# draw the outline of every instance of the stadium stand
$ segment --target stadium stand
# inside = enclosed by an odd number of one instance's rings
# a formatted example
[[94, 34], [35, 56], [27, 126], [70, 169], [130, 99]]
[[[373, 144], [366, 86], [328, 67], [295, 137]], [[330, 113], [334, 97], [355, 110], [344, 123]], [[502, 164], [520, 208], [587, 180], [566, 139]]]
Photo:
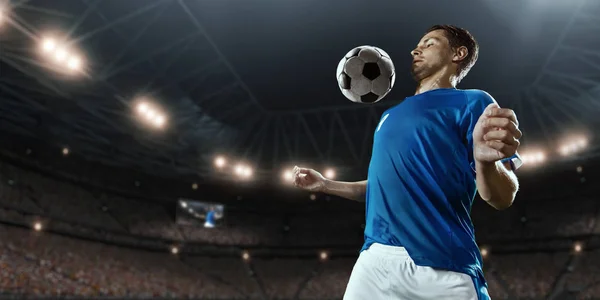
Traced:
[[[2, 163], [0, 175], [0, 287], [4, 298], [27, 296], [32, 297], [82, 296], [91, 297], [168, 297], [204, 299], [341, 299], [361, 242], [360, 235], [361, 212], [339, 216], [333, 220], [326, 214], [319, 215], [296, 213], [283, 216], [274, 214], [262, 215], [253, 212], [233, 211], [224, 227], [210, 229], [176, 225], [166, 206], [139, 202], [107, 193], [93, 195], [74, 184]], [[509, 211], [499, 213], [481, 205], [475, 205], [473, 214], [478, 236], [486, 240], [491, 247], [484, 264], [490, 292], [495, 299], [545, 299], [551, 295], [576, 294], [578, 299], [593, 299], [599, 295], [600, 256], [598, 250], [565, 248], [564, 238], [571, 244], [571, 237], [580, 237], [597, 233], [598, 203], [591, 198], [583, 198], [574, 205], [569, 205], [567, 197], [517, 202]], [[332, 253], [326, 258], [273, 254], [251, 255], [247, 260], [240, 257], [240, 249], [267, 248], [312, 249], [316, 252], [324, 246], [351, 251]], [[518, 245], [536, 245], [546, 251], [514, 251], [499, 246], [504, 243]], [[194, 245], [201, 250], [203, 246], [217, 247], [211, 254], [192, 251]], [[168, 253], [169, 245], [182, 245], [181, 252], [176, 255]], [[544, 200], [545, 210], [534, 209]], [[35, 230], [36, 222], [41, 228]]]

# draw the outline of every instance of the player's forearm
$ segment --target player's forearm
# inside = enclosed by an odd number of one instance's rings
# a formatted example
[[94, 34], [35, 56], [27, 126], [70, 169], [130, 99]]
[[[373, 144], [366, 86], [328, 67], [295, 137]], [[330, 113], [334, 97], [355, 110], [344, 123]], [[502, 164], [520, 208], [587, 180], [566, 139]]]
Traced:
[[488, 164], [476, 162], [476, 176], [477, 188], [481, 198], [490, 204], [490, 205], [499, 210], [505, 209], [511, 206], [518, 190], [518, 181], [516, 175], [511, 171], [507, 170], [505, 166], [500, 162]]
[[356, 182], [346, 182], [327, 180], [325, 183], [323, 192], [329, 194], [352, 200], [362, 202], [364, 202], [366, 197], [366, 190], [367, 180]]

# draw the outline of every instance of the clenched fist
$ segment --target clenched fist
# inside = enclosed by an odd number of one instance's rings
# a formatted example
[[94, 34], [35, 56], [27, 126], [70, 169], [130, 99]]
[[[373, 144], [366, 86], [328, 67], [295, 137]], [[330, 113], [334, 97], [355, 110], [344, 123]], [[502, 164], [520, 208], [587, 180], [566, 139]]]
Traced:
[[515, 114], [513, 110], [504, 108], [500, 108], [497, 104], [493, 103], [488, 105], [480, 117], [473, 131], [474, 160], [485, 163], [492, 163], [502, 159], [511, 157], [516, 153], [520, 144], [519, 140], [523, 134], [518, 127], [518, 122]]

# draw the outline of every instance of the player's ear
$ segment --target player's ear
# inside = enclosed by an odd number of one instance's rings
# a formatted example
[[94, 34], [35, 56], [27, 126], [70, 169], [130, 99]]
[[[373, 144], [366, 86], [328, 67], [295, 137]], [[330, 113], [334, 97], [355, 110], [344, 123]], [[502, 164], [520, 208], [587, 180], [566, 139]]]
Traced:
[[467, 47], [463, 46], [459, 46], [461, 47], [456, 48], [454, 52], [453, 61], [454, 62], [459, 62], [465, 59], [468, 55], [468, 51]]

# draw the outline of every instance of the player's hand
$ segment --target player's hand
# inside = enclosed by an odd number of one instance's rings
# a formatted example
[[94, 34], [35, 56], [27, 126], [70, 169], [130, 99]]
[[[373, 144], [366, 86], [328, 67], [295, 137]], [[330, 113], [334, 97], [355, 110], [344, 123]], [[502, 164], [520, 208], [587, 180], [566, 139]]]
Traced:
[[518, 127], [518, 122], [515, 114], [513, 110], [505, 108], [500, 108], [497, 104], [493, 103], [488, 105], [480, 117], [473, 131], [474, 159], [479, 162], [488, 163], [492, 163], [502, 159], [510, 157], [516, 153], [520, 144], [519, 140], [523, 134]]
[[304, 168], [300, 168], [295, 166], [292, 172], [292, 178], [294, 186], [310, 191], [320, 192], [324, 190], [326, 180], [324, 176], [318, 172], [312, 169]]

